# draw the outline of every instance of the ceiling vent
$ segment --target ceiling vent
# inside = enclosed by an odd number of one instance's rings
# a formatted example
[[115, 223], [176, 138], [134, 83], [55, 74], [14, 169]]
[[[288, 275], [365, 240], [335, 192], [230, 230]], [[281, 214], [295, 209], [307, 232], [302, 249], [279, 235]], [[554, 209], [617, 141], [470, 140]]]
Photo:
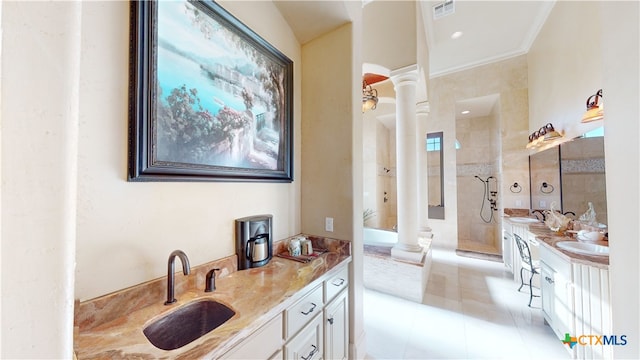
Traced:
[[452, 0], [448, 0], [433, 6], [433, 19], [436, 20], [441, 18], [452, 14], [455, 12], [455, 8], [454, 1]]

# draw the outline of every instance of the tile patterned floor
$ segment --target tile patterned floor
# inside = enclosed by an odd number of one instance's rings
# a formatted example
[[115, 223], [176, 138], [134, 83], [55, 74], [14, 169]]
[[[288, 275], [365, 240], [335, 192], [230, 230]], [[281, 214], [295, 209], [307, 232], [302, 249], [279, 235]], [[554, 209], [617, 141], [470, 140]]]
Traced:
[[367, 354], [368, 359], [570, 359], [569, 354], [548, 326], [544, 324], [539, 298], [534, 298], [531, 309], [527, 305], [530, 296], [525, 292], [517, 292], [518, 284], [512, 280], [512, 275], [505, 272], [502, 263], [457, 256], [452, 250], [433, 249], [433, 262], [424, 302], [420, 304], [371, 290], [365, 288], [364, 303], [364, 314]]

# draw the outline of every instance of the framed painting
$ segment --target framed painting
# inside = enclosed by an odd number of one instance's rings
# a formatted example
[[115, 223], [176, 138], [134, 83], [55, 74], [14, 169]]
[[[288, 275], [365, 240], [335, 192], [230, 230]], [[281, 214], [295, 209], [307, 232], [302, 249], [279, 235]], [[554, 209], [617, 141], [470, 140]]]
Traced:
[[131, 1], [128, 181], [246, 181], [291, 182], [293, 168], [292, 130], [293, 62], [213, 1]]

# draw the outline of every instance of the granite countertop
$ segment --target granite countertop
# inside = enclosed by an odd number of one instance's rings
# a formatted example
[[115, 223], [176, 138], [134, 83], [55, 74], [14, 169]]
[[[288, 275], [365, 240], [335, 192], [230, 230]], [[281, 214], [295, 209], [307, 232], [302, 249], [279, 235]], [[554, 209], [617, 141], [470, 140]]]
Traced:
[[[511, 222], [512, 224], [519, 225], [524, 225], [528, 226], [529, 231], [534, 234], [536, 238], [540, 241], [542, 245], [552, 250], [566, 260], [571, 262], [584, 264], [601, 268], [608, 268], [609, 264], [609, 256], [595, 256], [579, 254], [561, 249], [556, 246], [557, 243], [563, 241], [577, 241], [574, 237], [560, 233], [552, 231], [543, 222], [525, 224], [516, 222]], [[599, 245], [608, 246], [608, 241], [599, 241], [593, 243]], [[509, 217], [504, 217], [504, 219], [509, 220]]]
[[[338, 250], [332, 249], [311, 262], [303, 263], [274, 256], [266, 266], [233, 272], [216, 280], [216, 288], [214, 292], [206, 293], [200, 288], [176, 289], [175, 296], [178, 302], [169, 306], [164, 305], [165, 297], [159, 297], [155, 303], [127, 313], [97, 326], [86, 329], [80, 328], [74, 339], [74, 346], [78, 359], [178, 359], [217, 358], [225, 353], [275, 316], [293, 304], [298, 297], [291, 297], [301, 291], [307, 291], [322, 283], [322, 276], [337, 271], [337, 267], [350, 261], [350, 242], [346, 242]], [[224, 324], [194, 341], [178, 349], [169, 351], [158, 349], [147, 340], [142, 331], [145, 326], [152, 321], [169, 313], [190, 302], [205, 299], [212, 299], [227, 305], [237, 313]]]

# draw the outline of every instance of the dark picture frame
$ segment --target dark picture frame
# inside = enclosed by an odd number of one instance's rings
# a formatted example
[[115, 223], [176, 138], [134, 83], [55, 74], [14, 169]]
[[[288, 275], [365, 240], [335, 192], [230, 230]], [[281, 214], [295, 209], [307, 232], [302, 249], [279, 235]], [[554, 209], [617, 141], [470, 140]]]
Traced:
[[287, 57], [213, 1], [131, 1], [129, 109], [129, 142], [128, 181], [234, 181], [293, 182], [293, 62]]

